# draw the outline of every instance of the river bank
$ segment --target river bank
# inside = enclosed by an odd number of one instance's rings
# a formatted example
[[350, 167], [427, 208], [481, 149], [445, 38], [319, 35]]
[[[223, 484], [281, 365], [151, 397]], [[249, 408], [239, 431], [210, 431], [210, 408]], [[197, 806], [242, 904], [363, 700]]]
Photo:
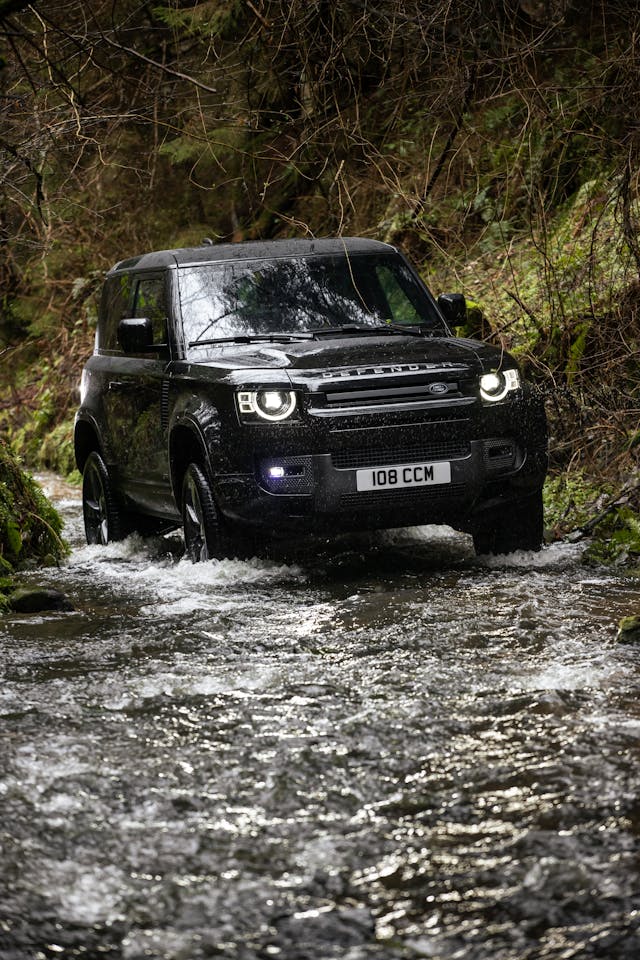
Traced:
[[13, 576], [17, 571], [33, 567], [57, 565], [68, 552], [68, 547], [62, 538], [62, 518], [43, 492], [38, 482], [29, 474], [24, 471], [20, 463], [4, 442], [0, 439], [0, 610], [15, 587]]

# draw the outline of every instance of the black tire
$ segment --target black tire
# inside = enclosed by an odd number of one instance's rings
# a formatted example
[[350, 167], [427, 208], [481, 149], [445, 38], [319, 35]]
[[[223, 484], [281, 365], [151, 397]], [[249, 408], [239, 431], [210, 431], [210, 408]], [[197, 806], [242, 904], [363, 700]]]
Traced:
[[474, 549], [477, 555], [488, 554], [507, 554], [517, 551], [539, 551], [543, 543], [543, 504], [541, 492], [516, 504], [505, 507], [498, 511], [492, 511], [488, 517], [484, 517], [473, 532]]
[[195, 463], [190, 463], [185, 473], [182, 488], [182, 513], [186, 553], [194, 563], [206, 561], [221, 555], [221, 540], [219, 516], [213, 497], [210, 485], [201, 467]]
[[83, 472], [82, 500], [86, 543], [106, 545], [110, 542], [122, 540], [128, 532], [121, 512], [116, 501], [106, 465], [98, 453], [94, 450], [87, 459]]

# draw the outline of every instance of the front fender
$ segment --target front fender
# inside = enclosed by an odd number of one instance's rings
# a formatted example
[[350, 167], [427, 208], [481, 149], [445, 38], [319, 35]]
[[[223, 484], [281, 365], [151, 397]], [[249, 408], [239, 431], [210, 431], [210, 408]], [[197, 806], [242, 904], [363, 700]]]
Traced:
[[173, 493], [176, 503], [180, 504], [182, 481], [185, 470], [190, 462], [197, 462], [201, 465], [211, 480], [218, 474], [225, 471], [227, 466], [221, 442], [221, 421], [217, 407], [203, 397], [193, 394], [183, 399], [173, 411], [169, 422], [168, 437], [170, 474]]
[[89, 454], [94, 450], [99, 452], [105, 462], [112, 462], [109, 449], [105, 448], [102, 440], [103, 434], [95, 417], [86, 411], [79, 410], [76, 415], [74, 425], [74, 452], [77, 468], [82, 473]]

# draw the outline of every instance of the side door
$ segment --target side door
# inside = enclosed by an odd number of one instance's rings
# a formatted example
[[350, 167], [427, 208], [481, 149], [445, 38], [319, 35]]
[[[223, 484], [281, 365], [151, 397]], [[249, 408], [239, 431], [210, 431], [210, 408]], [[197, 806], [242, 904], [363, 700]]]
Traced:
[[120, 489], [135, 505], [156, 513], [165, 499], [172, 504], [166, 436], [166, 418], [163, 414], [163, 404], [166, 400], [167, 382], [166, 376], [170, 355], [168, 316], [169, 293], [167, 271], [131, 275], [131, 299], [126, 316], [150, 319], [153, 331], [153, 349], [143, 353], [126, 353], [119, 343], [117, 361], [112, 364], [107, 385], [105, 410], [113, 452], [117, 463]]

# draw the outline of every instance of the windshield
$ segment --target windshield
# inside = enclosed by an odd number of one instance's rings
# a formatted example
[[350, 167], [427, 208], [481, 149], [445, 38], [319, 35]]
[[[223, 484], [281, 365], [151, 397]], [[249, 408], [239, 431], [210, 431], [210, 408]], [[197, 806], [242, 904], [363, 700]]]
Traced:
[[392, 254], [379, 256], [368, 254], [348, 256], [341, 254], [291, 259], [239, 261], [181, 268], [178, 272], [185, 340], [190, 348], [218, 339], [279, 334], [308, 334], [333, 327], [350, 326], [378, 327], [389, 324], [421, 326], [431, 332], [443, 335], [446, 331], [434, 306], [402, 259]]

